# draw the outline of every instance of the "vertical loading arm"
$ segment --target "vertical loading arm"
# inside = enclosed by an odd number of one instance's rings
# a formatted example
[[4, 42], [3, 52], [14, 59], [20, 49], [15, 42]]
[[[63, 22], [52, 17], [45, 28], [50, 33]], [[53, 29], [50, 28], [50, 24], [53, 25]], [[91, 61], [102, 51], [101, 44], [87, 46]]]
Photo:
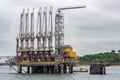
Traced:
[[47, 33], [48, 35], [47, 28], [47, 7], [44, 8], [43, 17], [43, 26], [44, 30], [43, 39], [43, 49], [46, 50], [47, 46]]
[[62, 8], [58, 8], [57, 12], [58, 12], [55, 17], [55, 52], [57, 55], [61, 55], [59, 57], [62, 61], [62, 54], [57, 51], [59, 51], [58, 48], [59, 46], [63, 46], [64, 44], [64, 16], [62, 12], [63, 10], [74, 9], [84, 8], [87, 6], [79, 6], [77, 7], [68, 7]]
[[25, 37], [26, 49], [27, 51], [29, 48], [29, 9], [28, 7], [28, 12], [26, 14], [26, 18], [25, 16], [26, 20], [25, 23], [26, 21], [25, 33]]
[[36, 31], [37, 35], [36, 33], [37, 43], [37, 48], [39, 51], [42, 47], [42, 45], [41, 40], [43, 36], [42, 23], [42, 8], [40, 6], [38, 14], [37, 25]]
[[69, 9], [75, 9], [84, 8], [87, 6], [79, 6], [77, 7], [68, 7], [62, 8], [58, 8], [57, 12], [59, 13], [56, 14], [55, 21], [56, 21], [55, 24], [55, 47], [57, 48], [59, 46], [64, 45], [64, 16], [62, 12], [61, 11]]
[[31, 25], [30, 32], [31, 44], [31, 50], [34, 50], [34, 9], [33, 7], [33, 12], [31, 14]]
[[24, 14], [25, 10], [23, 8], [23, 12], [20, 16], [20, 30], [19, 34], [21, 46], [20, 45], [20, 50], [23, 50], [24, 44]]
[[53, 27], [52, 14], [52, 7], [50, 7], [49, 16], [49, 29], [48, 27], [49, 31], [48, 44], [49, 51], [50, 50], [52, 50], [53, 46], [52, 47], [53, 35]]

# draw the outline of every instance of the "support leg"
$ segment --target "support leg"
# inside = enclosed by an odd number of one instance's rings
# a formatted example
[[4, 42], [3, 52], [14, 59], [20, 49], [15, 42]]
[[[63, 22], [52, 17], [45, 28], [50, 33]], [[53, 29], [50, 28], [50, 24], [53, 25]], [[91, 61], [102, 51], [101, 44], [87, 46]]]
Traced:
[[18, 73], [22, 73], [22, 66], [19, 66], [18, 69]]
[[30, 67], [27, 67], [27, 73], [30, 73]]

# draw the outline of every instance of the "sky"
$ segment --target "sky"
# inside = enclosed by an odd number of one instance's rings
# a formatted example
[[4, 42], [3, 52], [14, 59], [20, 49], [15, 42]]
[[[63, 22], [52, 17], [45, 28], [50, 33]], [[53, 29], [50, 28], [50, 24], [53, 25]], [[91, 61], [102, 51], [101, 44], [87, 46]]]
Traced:
[[33, 7], [37, 13], [39, 7], [48, 7], [53, 6], [53, 12], [55, 15], [57, 8], [63, 7], [80, 6], [86, 5], [86, 8], [82, 9], [68, 10], [63, 11], [64, 15], [65, 37], [65, 44], [68, 44], [72, 46], [74, 50], [75, 51], [76, 51], [79, 56], [83, 56], [83, 55], [96, 53], [103, 52], [109, 52], [112, 50], [116, 50], [116, 51], [120, 49], [120, 9], [120, 0], [75, 0], [0, 0], [0, 56], [7, 56], [7, 55], [11, 56], [16, 55], [16, 38], [19, 32], [20, 20], [20, 13], [22, 12], [22, 8], [23, 9], [31, 8], [30, 9], [31, 12]]

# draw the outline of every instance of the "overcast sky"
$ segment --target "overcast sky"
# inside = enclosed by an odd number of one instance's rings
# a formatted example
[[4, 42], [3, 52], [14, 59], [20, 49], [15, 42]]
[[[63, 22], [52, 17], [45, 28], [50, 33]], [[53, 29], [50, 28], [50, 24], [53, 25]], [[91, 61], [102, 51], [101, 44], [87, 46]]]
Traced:
[[0, 55], [16, 55], [16, 36], [18, 35], [19, 27], [19, 22], [20, 24], [19, 18], [20, 14], [22, 11], [22, 9], [25, 9], [30, 8], [31, 11], [33, 7], [34, 9], [35, 7], [35, 11], [38, 11], [39, 7], [43, 7], [47, 6], [48, 7], [53, 6], [54, 10], [54, 15], [58, 7], [78, 6], [85, 5], [87, 6], [87, 7], [83, 9], [69, 10], [63, 11], [65, 19], [65, 44], [70, 44], [74, 49], [77, 53], [77, 54], [81, 56], [87, 54], [97, 53], [102, 52], [108, 52], [112, 50], [119, 50], [120, 48], [120, 0], [75, 0], [0, 0]]

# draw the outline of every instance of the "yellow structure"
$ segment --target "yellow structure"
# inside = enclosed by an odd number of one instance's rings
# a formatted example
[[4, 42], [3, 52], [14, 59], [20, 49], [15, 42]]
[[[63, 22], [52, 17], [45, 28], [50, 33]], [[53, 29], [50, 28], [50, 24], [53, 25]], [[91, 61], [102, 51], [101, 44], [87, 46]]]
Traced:
[[76, 52], [72, 51], [74, 50], [72, 49], [68, 47], [69, 48], [65, 48], [64, 51], [65, 55], [66, 53], [66, 57], [72, 58], [76, 58], [77, 57]]
[[77, 60], [77, 57], [76, 52], [74, 52], [72, 47], [69, 45], [62, 45], [64, 46], [59, 46], [58, 48], [60, 52], [59, 51], [60, 56], [63, 56], [61, 57], [65, 60], [63, 61], [69, 61], [67, 62], [72, 61], [73, 61], [73, 62]]

